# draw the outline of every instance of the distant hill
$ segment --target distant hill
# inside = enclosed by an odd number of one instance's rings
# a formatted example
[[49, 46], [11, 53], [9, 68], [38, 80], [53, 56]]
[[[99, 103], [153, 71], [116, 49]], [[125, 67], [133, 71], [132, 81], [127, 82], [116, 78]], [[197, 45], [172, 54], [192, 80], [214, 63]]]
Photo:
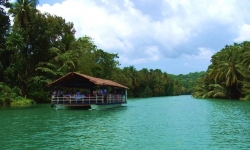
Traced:
[[204, 77], [206, 73], [205, 71], [200, 71], [202, 72], [192, 72], [194, 73], [190, 72], [189, 74], [180, 74], [178, 75], [168, 74], [172, 79], [177, 80], [180, 82], [184, 89], [182, 91], [184, 92], [181, 94], [191, 94], [198, 78]]

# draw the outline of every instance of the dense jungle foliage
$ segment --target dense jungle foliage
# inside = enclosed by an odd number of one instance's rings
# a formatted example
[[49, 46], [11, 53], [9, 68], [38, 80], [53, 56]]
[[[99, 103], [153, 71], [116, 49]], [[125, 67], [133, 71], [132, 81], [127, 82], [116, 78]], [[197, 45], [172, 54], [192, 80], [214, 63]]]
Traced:
[[211, 60], [211, 64], [208, 68], [204, 77], [198, 79], [198, 80], [193, 92], [193, 97], [204, 98], [219, 98], [236, 99], [240, 99], [249, 100], [250, 98], [250, 42], [246, 41], [242, 43], [235, 43], [232, 45], [226, 45], [223, 49], [212, 56]]
[[[119, 68], [118, 54], [109, 53], [97, 47], [91, 37], [86, 36], [75, 39], [75, 31], [73, 23], [65, 21], [62, 17], [53, 15], [46, 13], [40, 13], [36, 8], [38, 0], [18, 0], [13, 3], [9, 3], [8, 0], [1, 0], [0, 3], [0, 66], [0, 105], [7, 104], [26, 99], [33, 99], [37, 102], [49, 102], [50, 90], [44, 86], [61, 76], [74, 71], [101, 78], [113, 80], [130, 88], [128, 92], [128, 97], [142, 97], [161, 96], [187, 94], [191, 94], [193, 83], [198, 73], [193, 75], [184, 76], [180, 76], [181, 80], [178, 79], [178, 76], [168, 74], [158, 69], [153, 70], [149, 70], [145, 68], [141, 70], [137, 70], [132, 66]], [[10, 16], [13, 16], [13, 25], [10, 24]], [[185, 82], [185, 78], [189, 80], [191, 78], [190, 82]], [[4, 6], [8, 9], [8, 13], [5, 11]], [[187, 85], [185, 88], [183, 84]]]
[[197, 72], [191, 73], [184, 75], [185, 74], [173, 75], [168, 75], [173, 79], [179, 81], [182, 86], [181, 94], [183, 95], [184, 94], [191, 95], [193, 91], [193, 87], [196, 85], [197, 81], [197, 79], [198, 79], [205, 76], [205, 72], [203, 71], [201, 72]]

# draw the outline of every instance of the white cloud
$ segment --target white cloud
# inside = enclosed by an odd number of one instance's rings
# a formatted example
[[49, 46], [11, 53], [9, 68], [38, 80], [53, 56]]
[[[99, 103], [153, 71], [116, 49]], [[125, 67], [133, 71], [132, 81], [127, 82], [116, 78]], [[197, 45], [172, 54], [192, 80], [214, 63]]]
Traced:
[[[125, 0], [123, 4], [126, 9], [121, 10], [120, 6], [116, 6], [117, 10], [115, 13], [110, 14], [108, 8], [100, 7], [92, 1], [86, 0], [67, 0], [59, 4], [58, 2], [52, 6], [46, 4], [38, 7], [42, 12], [47, 12], [61, 16], [67, 19], [66, 20], [74, 23], [77, 33], [76, 32], [77, 37], [85, 35], [91, 36], [95, 41], [98, 46], [104, 49], [107, 48], [107, 50], [113, 49], [117, 49], [125, 51], [134, 50], [135, 46], [131, 45], [136, 39], [139, 45], [144, 44], [145, 37], [159, 42], [164, 45], [174, 45], [178, 44], [182, 41], [187, 40], [190, 33], [189, 29], [184, 27], [181, 18], [165, 19], [160, 22], [152, 22], [148, 16], [141, 13], [140, 10], [136, 10], [133, 6], [133, 3], [128, 0]], [[120, 39], [124, 40], [125, 38], [125, 43], [121, 42]], [[111, 5], [108, 7], [116, 7]], [[112, 42], [113, 46], [110, 46]], [[128, 45], [130, 49], [127, 48]]]
[[125, 57], [121, 56], [120, 59], [120, 63], [130, 65], [134, 66], [132, 65], [142, 64], [147, 62], [147, 59], [143, 58], [139, 58], [141, 57], [134, 59], [132, 59], [132, 60], [127, 57]]
[[212, 55], [214, 55], [214, 50], [210, 49], [211, 48], [200, 47], [202, 48], [198, 48], [198, 52], [197, 54], [187, 55], [189, 54], [184, 54], [183, 56], [189, 59], [199, 59], [206, 60], [210, 60]]
[[149, 48], [148, 46], [144, 52], [143, 52], [138, 56], [134, 59], [132, 59], [132, 60], [126, 57], [120, 57], [120, 62], [123, 63], [130, 65], [142, 64], [147, 62], [156, 61], [160, 59], [161, 58], [161, 54], [159, 50], [158, 51], [158, 47], [154, 46], [149, 46]]
[[[237, 0], [173, 0], [166, 0], [151, 2], [155, 7], [137, 7], [139, 2], [134, 0], [122, 0], [118, 1], [114, 0], [66, 0], [61, 3], [57, 3], [53, 5], [43, 4], [37, 8], [43, 12], [48, 12], [63, 17], [68, 21], [74, 23], [76, 30], [76, 37], [80, 37], [86, 35], [92, 37], [95, 43], [99, 48], [112, 53], [118, 53], [120, 57], [119, 62], [125, 65], [144, 64], [147, 66], [150, 60], [156, 62], [169, 57], [179, 57], [181, 62], [182, 55], [192, 61], [192, 59], [208, 61], [214, 53], [222, 48], [221, 45], [231, 44], [233, 43], [220, 43], [218, 39], [222, 42], [226, 42], [241, 41], [246, 39], [250, 39], [249, 33], [250, 27], [247, 22], [250, 22], [250, 13], [249, 9], [250, 1], [246, 0], [237, 1]], [[153, 12], [159, 12], [156, 20]], [[211, 37], [222, 37], [224, 38], [208, 38]], [[182, 64], [191, 64], [184, 61]], [[140, 3], [145, 3], [148, 1], [140, 1]], [[211, 36], [210, 33], [217, 34]], [[150, 12], [148, 8], [153, 9]]]
[[250, 40], [250, 25], [246, 24], [242, 24], [244, 25], [240, 26], [239, 30], [239, 34], [237, 38], [236, 37], [234, 41], [237, 42], [241, 42], [246, 40]]
[[145, 52], [147, 55], [149, 60], [156, 61], [162, 56], [159, 55], [161, 55], [158, 49], [158, 47], [154, 46], [149, 46], [145, 51]]

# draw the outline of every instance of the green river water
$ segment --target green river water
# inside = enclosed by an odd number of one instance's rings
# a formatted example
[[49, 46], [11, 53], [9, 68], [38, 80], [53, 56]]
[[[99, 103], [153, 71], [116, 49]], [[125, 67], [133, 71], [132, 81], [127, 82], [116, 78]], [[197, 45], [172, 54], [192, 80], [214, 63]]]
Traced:
[[176, 149], [184, 150], [188, 149], [193, 150], [204, 150], [208, 149], [215, 150], [227, 150], [250, 149], [250, 102], [246, 101], [194, 99], [190, 96], [178, 96], [174, 97], [162, 97], [138, 99], [129, 99], [125, 107], [106, 110], [56, 110], [51, 108], [49, 104], [38, 104], [34, 106], [24, 107], [0, 107], [0, 116], [1, 120], [0, 125], [0, 149], [5, 150], [17, 149], [46, 150], [52, 150], [56, 149], [63, 150], [82, 150], [87, 149], [114, 150], [165, 150], [167, 149], [172, 150]]

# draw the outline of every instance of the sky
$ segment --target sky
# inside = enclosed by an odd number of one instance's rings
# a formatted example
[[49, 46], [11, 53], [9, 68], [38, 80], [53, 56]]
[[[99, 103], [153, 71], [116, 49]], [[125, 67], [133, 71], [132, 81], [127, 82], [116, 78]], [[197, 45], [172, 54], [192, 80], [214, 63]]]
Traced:
[[156, 0], [158, 1], [150, 0], [40, 0], [37, 8], [42, 12], [45, 12], [65, 18], [67, 22], [73, 22], [76, 32], [75, 36], [78, 38], [86, 35], [91, 37], [98, 48], [110, 53], [118, 53], [119, 57], [120, 67], [134, 66], [138, 70], [143, 68], [152, 69], [159, 69], [170, 74], [186, 74], [193, 72], [206, 71], [210, 63], [211, 56], [226, 46], [235, 42], [239, 43], [250, 39], [250, 0]]

